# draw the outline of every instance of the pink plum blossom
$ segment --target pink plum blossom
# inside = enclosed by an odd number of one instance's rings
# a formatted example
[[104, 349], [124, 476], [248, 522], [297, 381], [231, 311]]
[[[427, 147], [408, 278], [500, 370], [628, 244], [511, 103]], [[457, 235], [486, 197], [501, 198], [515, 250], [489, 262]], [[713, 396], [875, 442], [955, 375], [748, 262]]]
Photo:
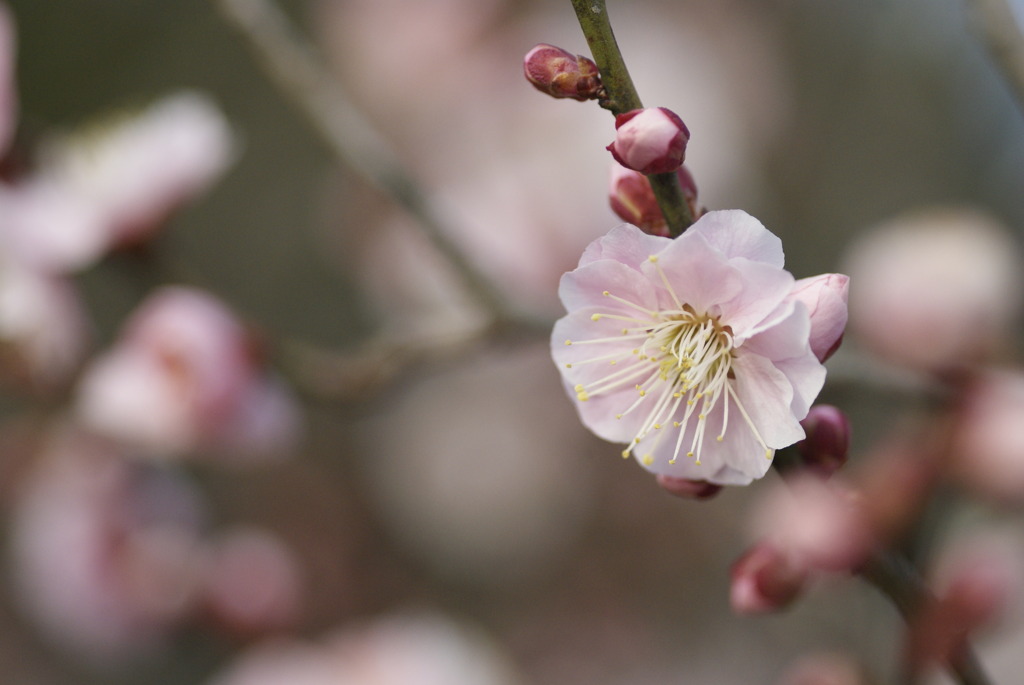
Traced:
[[622, 456], [634, 456], [653, 473], [720, 484], [746, 484], [766, 473], [775, 450], [800, 440], [805, 434], [799, 423], [823, 385], [826, 372], [810, 347], [811, 323], [806, 306], [792, 297], [794, 278], [784, 269], [781, 241], [745, 212], [736, 210], [709, 212], [676, 240], [646, 234], [631, 225], [620, 226], [587, 247], [577, 269], [563, 276], [558, 293], [569, 313], [555, 324], [552, 340], [553, 355], [585, 425], [605, 440], [628, 443]]
[[686, 147], [689, 140], [689, 131], [677, 114], [663, 107], [634, 110], [616, 116], [616, 138], [607, 148], [621, 165], [644, 174], [669, 173], [678, 170], [684, 161]]
[[128, 321], [116, 347], [94, 361], [84, 375], [79, 390], [77, 409], [82, 421], [96, 431], [139, 448], [167, 456], [206, 448], [254, 455], [275, 454], [289, 448], [298, 430], [297, 408], [284, 386], [266, 375], [256, 360], [245, 328], [224, 305], [203, 291], [182, 287], [168, 287], [153, 294]]

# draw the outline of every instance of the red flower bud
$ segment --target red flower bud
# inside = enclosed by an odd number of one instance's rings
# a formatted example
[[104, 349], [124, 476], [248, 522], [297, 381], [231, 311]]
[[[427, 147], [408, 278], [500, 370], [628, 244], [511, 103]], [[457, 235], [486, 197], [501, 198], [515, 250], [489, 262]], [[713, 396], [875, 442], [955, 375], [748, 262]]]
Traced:
[[836, 472], [847, 460], [850, 443], [850, 423], [845, 414], [838, 408], [830, 405], [817, 405], [812, 407], [805, 418], [800, 422], [807, 436], [796, 444], [805, 466], [811, 471], [826, 478]]
[[[623, 220], [640, 228], [650, 235], [668, 236], [667, 224], [658, 205], [649, 181], [643, 174], [626, 168], [618, 164], [613, 164], [610, 177], [609, 200], [612, 209]], [[684, 197], [693, 217], [701, 215], [696, 206], [697, 190], [693, 178], [685, 166], [681, 166], [677, 173]]]
[[684, 161], [686, 148], [689, 138], [689, 131], [678, 115], [665, 108], [655, 108], [632, 110], [616, 117], [616, 139], [607, 148], [618, 162], [627, 168], [646, 174], [667, 173], [677, 171]]
[[560, 48], [545, 44], [538, 44], [528, 52], [524, 58], [524, 75], [537, 89], [555, 98], [570, 98], [582, 101], [598, 98], [603, 91], [598, 68], [593, 61], [582, 56], [574, 55]]

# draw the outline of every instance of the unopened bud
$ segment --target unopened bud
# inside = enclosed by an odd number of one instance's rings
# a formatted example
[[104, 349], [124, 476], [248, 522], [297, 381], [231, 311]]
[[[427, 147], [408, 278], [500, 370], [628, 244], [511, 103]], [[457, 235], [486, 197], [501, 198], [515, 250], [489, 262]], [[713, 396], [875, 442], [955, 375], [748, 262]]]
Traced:
[[618, 162], [627, 168], [646, 174], [667, 173], [677, 171], [684, 161], [686, 148], [689, 138], [689, 131], [679, 116], [664, 107], [632, 110], [616, 117], [616, 139], [607, 148]]
[[824, 362], [836, 351], [841, 344], [848, 317], [847, 305], [849, 282], [849, 277], [843, 274], [829, 273], [797, 281], [791, 294], [792, 298], [805, 304], [809, 312], [811, 324], [810, 345], [819, 361]]
[[809, 572], [805, 565], [798, 564], [770, 544], [760, 543], [750, 549], [732, 565], [731, 570], [730, 604], [735, 612], [744, 614], [765, 613], [786, 608], [800, 595], [806, 584]]
[[[648, 234], [669, 237], [668, 228], [649, 181], [644, 174], [626, 168], [619, 164], [613, 164], [610, 177], [609, 200], [612, 209], [623, 220], [638, 227]], [[685, 166], [681, 166], [677, 172], [683, 195], [692, 216], [696, 218], [699, 214], [696, 204], [697, 190], [693, 177]]]
[[699, 480], [693, 480], [668, 476], [661, 474], [657, 476], [657, 484], [671, 494], [682, 498], [702, 500], [712, 498], [722, 490], [722, 486]]
[[582, 101], [598, 98], [603, 91], [598, 68], [593, 61], [585, 57], [573, 54], [560, 48], [546, 44], [538, 44], [528, 52], [524, 58], [524, 75], [537, 89], [555, 98], [570, 98]]
[[825, 478], [831, 477], [847, 460], [850, 444], [850, 423], [845, 413], [836, 407], [829, 405], [814, 405], [805, 418], [800, 422], [807, 436], [796, 445], [805, 467], [812, 472]]

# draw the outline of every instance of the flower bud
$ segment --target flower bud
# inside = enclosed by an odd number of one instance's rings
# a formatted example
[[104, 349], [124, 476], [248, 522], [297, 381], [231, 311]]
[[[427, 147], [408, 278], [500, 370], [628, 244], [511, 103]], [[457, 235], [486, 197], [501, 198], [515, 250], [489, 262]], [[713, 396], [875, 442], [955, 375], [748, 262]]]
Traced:
[[798, 597], [805, 586], [809, 574], [806, 566], [796, 563], [770, 544], [760, 543], [750, 549], [732, 565], [730, 572], [731, 579], [730, 602], [734, 612], [745, 614], [763, 613], [783, 609]]
[[837, 471], [847, 460], [850, 443], [850, 423], [845, 414], [838, 408], [830, 405], [816, 405], [810, 409], [807, 416], [800, 422], [806, 434], [805, 439], [795, 444], [806, 468], [818, 475], [827, 478]]
[[664, 107], [632, 110], [616, 117], [616, 139], [607, 148], [618, 162], [627, 168], [646, 174], [667, 173], [679, 170], [685, 158], [685, 151], [689, 138], [689, 131], [679, 116]]
[[546, 44], [538, 44], [528, 52], [524, 58], [524, 75], [537, 89], [555, 98], [571, 98], [580, 101], [597, 98], [602, 91], [599, 69], [593, 61], [582, 56], [574, 55], [560, 48]]
[[722, 486], [710, 483], [706, 481], [685, 479], [659, 474], [656, 479], [659, 486], [671, 494], [682, 498], [702, 500], [712, 498], [722, 490]]
[[811, 327], [810, 343], [812, 350], [820, 361], [824, 362], [836, 351], [841, 344], [848, 316], [847, 308], [849, 276], [833, 273], [797, 280], [790, 297], [806, 305], [810, 315]]
[[[611, 170], [609, 193], [609, 201], [612, 209], [621, 219], [642, 229], [645, 233], [668, 237], [667, 224], [658, 204], [649, 181], [645, 175], [624, 167], [620, 164], [613, 164]], [[681, 166], [677, 172], [683, 195], [693, 217], [700, 216], [696, 204], [697, 190], [693, 177], [685, 166]]]

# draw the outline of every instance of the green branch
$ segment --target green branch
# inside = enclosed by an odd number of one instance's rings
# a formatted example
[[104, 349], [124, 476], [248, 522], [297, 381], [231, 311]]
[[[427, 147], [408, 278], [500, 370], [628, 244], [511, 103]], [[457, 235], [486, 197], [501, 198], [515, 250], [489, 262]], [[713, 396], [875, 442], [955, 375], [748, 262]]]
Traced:
[[[604, 0], [572, 0], [572, 4], [594, 60], [598, 67], [607, 96], [601, 105], [616, 115], [643, 107], [617, 44], [607, 13]], [[671, 236], [678, 236], [692, 224], [694, 219], [685, 200], [676, 173], [653, 174], [648, 177]]]

